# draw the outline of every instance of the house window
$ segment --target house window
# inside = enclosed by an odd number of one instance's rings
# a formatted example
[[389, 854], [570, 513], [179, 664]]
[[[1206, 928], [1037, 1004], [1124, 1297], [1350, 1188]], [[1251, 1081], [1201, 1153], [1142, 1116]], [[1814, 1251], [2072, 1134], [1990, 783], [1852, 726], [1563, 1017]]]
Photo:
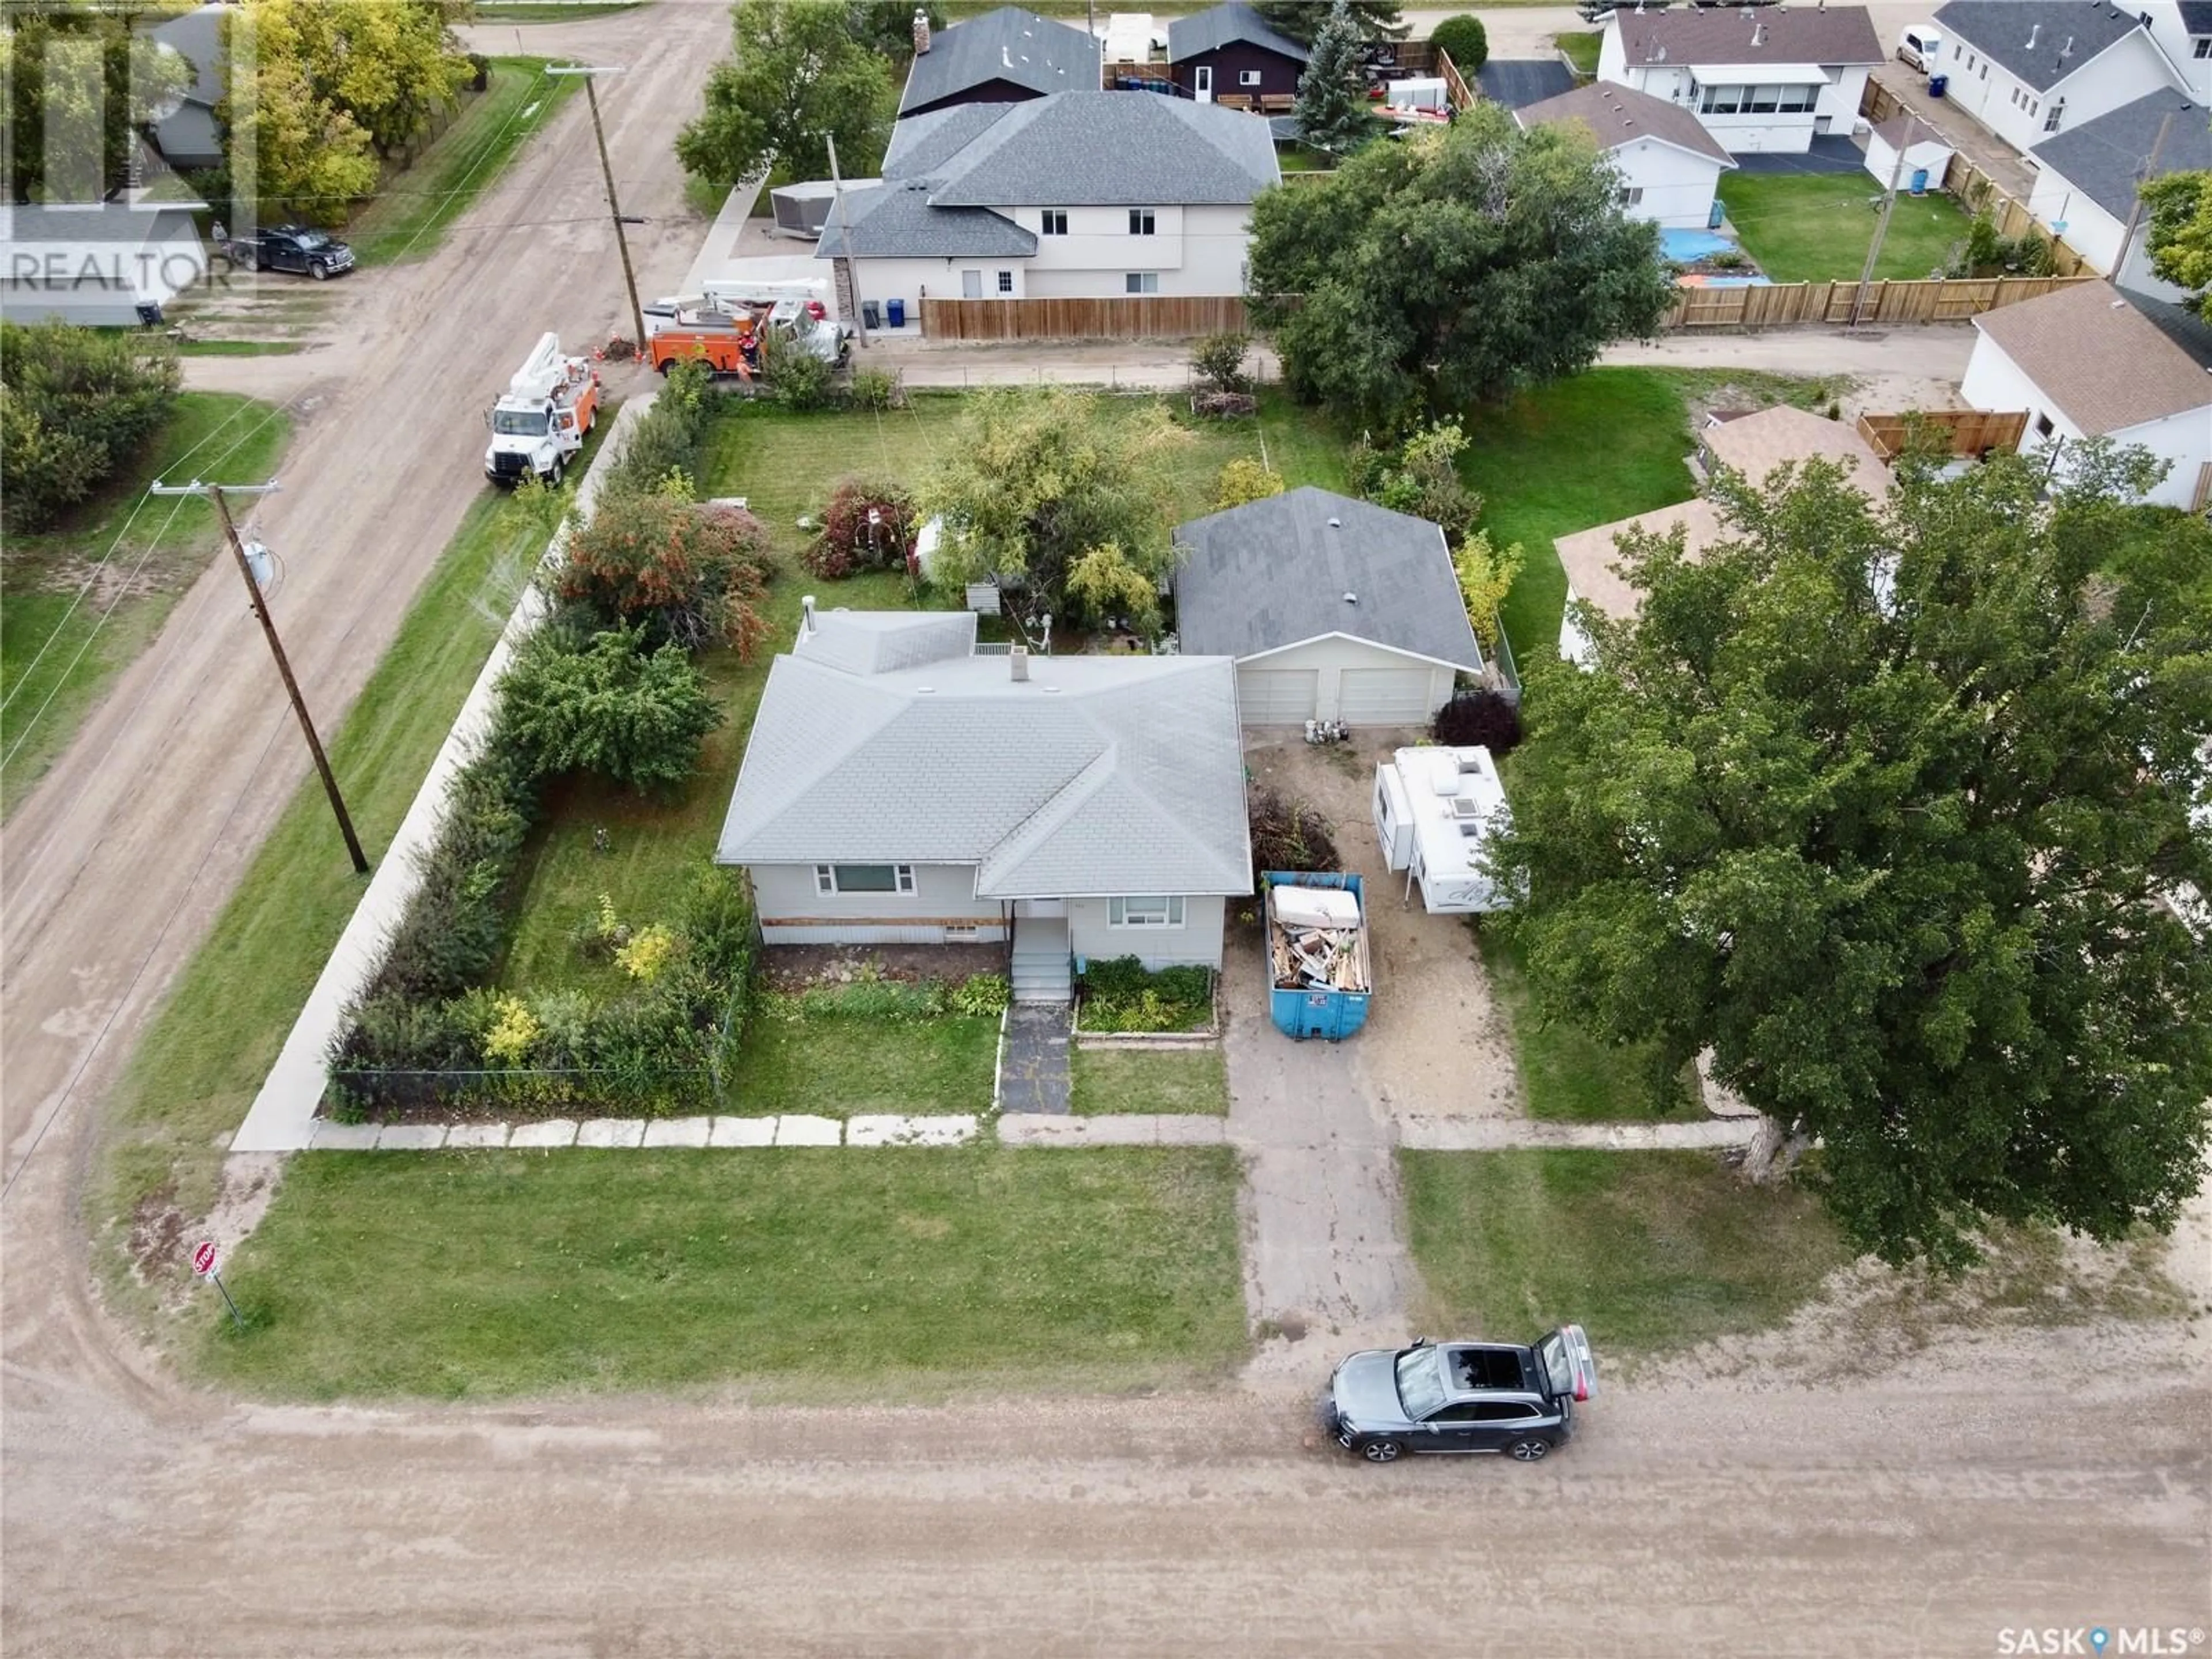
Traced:
[[1644, 189], [1640, 186], [1621, 186], [1617, 191], [1618, 204], [1624, 208], [1634, 207], [1641, 204], [1644, 196]]
[[1125, 275], [1125, 293], [1131, 295], [1157, 295], [1159, 290], [1159, 277], [1158, 272], [1131, 272]]
[[2051, 418], [2047, 413], [2039, 414], [2034, 423], [2034, 429], [2038, 437], [2048, 438], [2053, 435], [2055, 426]]
[[1179, 928], [1184, 926], [1185, 900], [1182, 896], [1144, 896], [1111, 898], [1109, 902], [1109, 926], [1115, 927], [1142, 928]]
[[1976, 67], [1977, 59], [1974, 55], [1969, 54], [1966, 62], [1966, 70], [1971, 73]]
[[1149, 209], [1130, 209], [1128, 215], [1128, 231], [1132, 236], [1151, 236], [1155, 234], [1155, 211]]
[[2062, 121], [2065, 100], [2062, 98], [2055, 102], [2051, 109], [2045, 116], [2042, 130], [2046, 132], [2055, 132], [2058, 131]]
[[1239, 71], [1239, 84], [1243, 87], [1256, 88], [1261, 85], [1262, 80], [1261, 71], [1255, 70], [1247, 70]]
[[890, 865], [825, 864], [814, 866], [817, 894], [823, 896], [847, 894], [892, 894], [911, 896], [917, 890], [913, 865]]
[[1014, 273], [1009, 270], [1000, 270], [996, 274], [996, 291], [1002, 295], [1011, 295], [1014, 291]]
[[1068, 234], [1066, 210], [1059, 209], [1042, 210], [1042, 234], [1047, 235], [1065, 235]]
[[2197, 37], [2193, 41], [2193, 58], [2199, 60], [2212, 58], [2212, 37]]

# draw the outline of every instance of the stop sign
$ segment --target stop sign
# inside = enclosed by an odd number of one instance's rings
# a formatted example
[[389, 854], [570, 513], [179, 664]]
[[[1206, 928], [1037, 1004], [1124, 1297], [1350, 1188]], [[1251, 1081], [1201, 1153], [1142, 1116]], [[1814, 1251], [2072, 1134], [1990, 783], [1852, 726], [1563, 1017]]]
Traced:
[[213, 1273], [218, 1264], [218, 1255], [216, 1244], [211, 1241], [203, 1241], [195, 1247], [191, 1258], [194, 1271], [202, 1277]]

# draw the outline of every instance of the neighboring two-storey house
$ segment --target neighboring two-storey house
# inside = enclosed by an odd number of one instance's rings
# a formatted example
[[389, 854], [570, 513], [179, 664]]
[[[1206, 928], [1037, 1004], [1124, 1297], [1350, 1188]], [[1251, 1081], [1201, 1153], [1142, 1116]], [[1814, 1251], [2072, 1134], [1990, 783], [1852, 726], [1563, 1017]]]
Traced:
[[1953, 0], [1935, 16], [1945, 43], [1931, 72], [1947, 76], [1946, 100], [2017, 150], [2027, 152], [2053, 136], [2101, 117], [2159, 90], [2183, 91], [2184, 82], [2138, 11], [2098, 0]]
[[2178, 92], [2162, 89], [2044, 140], [2031, 154], [2040, 167], [2028, 205], [2034, 217], [2082, 256], [2094, 270], [2112, 276], [2121, 288], [2178, 300], [2183, 292], [2152, 275], [2147, 248], [2147, 223], [2138, 222], [2130, 239], [2128, 227], [2138, 218], [2138, 184], [2171, 173], [2212, 169], [2212, 131], [2204, 106]]
[[1056, 94], [1022, 104], [952, 106], [897, 123], [878, 185], [848, 192], [842, 217], [833, 214], [816, 257], [849, 258], [860, 295], [886, 308], [894, 298], [915, 319], [921, 298], [1073, 298], [1242, 295], [1251, 201], [1281, 178], [1268, 124], [1262, 116], [1160, 95], [1087, 91]]
[[1850, 132], [1869, 72], [1885, 56], [1868, 11], [1863, 7], [1802, 6], [1731, 9], [1613, 10], [1605, 20], [1596, 78], [1685, 107], [1731, 154], [1764, 152], [1806, 153], [1816, 136]]

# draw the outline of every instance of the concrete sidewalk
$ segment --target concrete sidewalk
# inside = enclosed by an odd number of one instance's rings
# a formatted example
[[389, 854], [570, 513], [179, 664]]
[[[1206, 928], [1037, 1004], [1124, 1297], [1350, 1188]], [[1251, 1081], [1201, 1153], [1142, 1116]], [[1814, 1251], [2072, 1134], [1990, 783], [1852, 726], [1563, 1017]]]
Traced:
[[1753, 1117], [1663, 1124], [1612, 1123], [1594, 1124], [1412, 1115], [1401, 1121], [1400, 1145], [1411, 1151], [1488, 1151], [1555, 1148], [1585, 1148], [1612, 1151], [1711, 1150], [1749, 1146], [1756, 1133], [1759, 1119]]

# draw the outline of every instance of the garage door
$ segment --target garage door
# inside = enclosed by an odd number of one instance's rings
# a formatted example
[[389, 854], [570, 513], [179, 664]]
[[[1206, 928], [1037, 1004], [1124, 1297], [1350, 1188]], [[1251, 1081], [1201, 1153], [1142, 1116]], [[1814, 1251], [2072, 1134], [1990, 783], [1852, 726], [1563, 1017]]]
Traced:
[[1430, 670], [1419, 668], [1402, 670], [1346, 670], [1340, 676], [1340, 718], [1352, 726], [1412, 726], [1425, 723], [1431, 712], [1429, 704]]
[[1317, 671], [1247, 670], [1238, 673], [1238, 693], [1241, 719], [1247, 725], [1295, 724], [1315, 717], [1317, 686]]

